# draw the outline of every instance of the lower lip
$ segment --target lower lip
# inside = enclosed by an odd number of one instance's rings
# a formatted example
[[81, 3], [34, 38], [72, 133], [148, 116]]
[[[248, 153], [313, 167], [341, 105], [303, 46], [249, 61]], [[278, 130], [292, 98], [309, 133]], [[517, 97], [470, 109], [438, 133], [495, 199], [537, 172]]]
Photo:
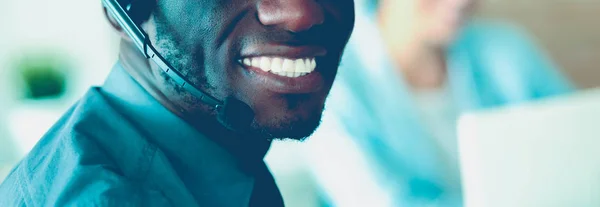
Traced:
[[316, 69], [312, 72], [303, 76], [292, 78], [294, 77], [289, 77], [277, 75], [270, 72], [267, 72], [255, 67], [253, 67], [242, 65], [242, 66], [248, 73], [251, 79], [251, 81], [259, 87], [263, 87], [266, 91], [267, 90], [277, 93], [288, 94], [311, 93], [318, 92], [323, 88], [324, 84], [324, 80], [320, 72]]

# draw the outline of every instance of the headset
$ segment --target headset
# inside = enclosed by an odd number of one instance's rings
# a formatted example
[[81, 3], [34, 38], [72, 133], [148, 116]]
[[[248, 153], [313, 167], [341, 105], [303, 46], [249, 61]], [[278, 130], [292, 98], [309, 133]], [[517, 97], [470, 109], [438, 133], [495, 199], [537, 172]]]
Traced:
[[[178, 85], [196, 97], [202, 102], [210, 106], [216, 113], [218, 122], [231, 131], [242, 132], [249, 130], [255, 114], [251, 107], [240, 100], [230, 96], [223, 101], [220, 100], [196, 87], [182, 76], [180, 72], [176, 70], [159, 54], [150, 41], [148, 35], [136, 24], [117, 0], [101, 0], [108, 11], [115, 19], [120, 26], [128, 35], [139, 49], [147, 58], [152, 60]], [[131, 6], [127, 6], [129, 10]]]

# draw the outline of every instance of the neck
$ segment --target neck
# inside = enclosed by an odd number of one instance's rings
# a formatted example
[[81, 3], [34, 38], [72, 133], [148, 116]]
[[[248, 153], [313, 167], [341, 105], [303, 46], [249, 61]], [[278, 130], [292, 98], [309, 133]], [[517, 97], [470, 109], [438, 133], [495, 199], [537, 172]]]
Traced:
[[395, 63], [399, 66], [398, 70], [402, 73], [407, 82], [413, 87], [419, 89], [441, 88], [447, 78], [447, 71], [445, 50], [440, 47], [429, 46], [426, 44], [421, 43], [417, 41], [413, 41], [412, 43], [406, 44], [396, 50], [392, 55]]
[[146, 59], [133, 43], [124, 40], [121, 42], [119, 59], [123, 67], [136, 82], [155, 99], [162, 105], [170, 111], [184, 120], [197, 130], [233, 153], [240, 157], [253, 158], [262, 158], [270, 145], [270, 142], [258, 135], [251, 135], [252, 133], [241, 134], [229, 130], [216, 121], [214, 112], [204, 105], [197, 101], [193, 102], [188, 100], [195, 98], [190, 94], [185, 92], [177, 92], [171, 87], [164, 87], [170, 84], [162, 74], [162, 70], [158, 69], [150, 60]]
[[133, 43], [122, 39], [120, 46], [119, 60], [123, 67], [132, 78], [139, 84], [153, 97], [162, 105], [175, 114], [181, 117], [183, 115], [180, 107], [168, 98], [165, 92], [157, 86], [157, 77], [160, 77], [157, 70], [153, 70], [150, 62], [137, 48]]

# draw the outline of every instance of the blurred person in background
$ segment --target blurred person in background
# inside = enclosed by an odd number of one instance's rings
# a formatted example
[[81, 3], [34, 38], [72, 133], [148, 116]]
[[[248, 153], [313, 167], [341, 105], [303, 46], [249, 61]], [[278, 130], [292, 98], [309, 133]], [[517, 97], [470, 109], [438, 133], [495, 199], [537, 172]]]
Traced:
[[[170, 0], [159, 1], [119, 0], [118, 4], [127, 9], [128, 16], [145, 31], [143, 53], [113, 15], [106, 16], [115, 31], [122, 36], [118, 60], [103, 86], [92, 88], [68, 110], [14, 169], [0, 187], [0, 206], [229, 206], [236, 207], [247, 206], [270, 207], [283, 206], [281, 195], [263, 159], [273, 139], [283, 138], [301, 140], [310, 135], [319, 124], [326, 97], [333, 83], [342, 54], [354, 26], [354, 2], [350, 0], [235, 0], [231, 1], [211, 0], [190, 1]], [[162, 55], [167, 63], [153, 61], [158, 55]], [[151, 57], [145, 49], [154, 48]]]
[[355, 32], [351, 38], [335, 83], [328, 101], [322, 125], [308, 142], [312, 171], [330, 204], [336, 206], [461, 206], [461, 181], [455, 130], [458, 116], [463, 112], [518, 103], [570, 92], [573, 88], [550, 61], [522, 31], [507, 24], [471, 19], [472, 14], [479, 1], [473, 0], [358, 0], [357, 5], [357, 18]]

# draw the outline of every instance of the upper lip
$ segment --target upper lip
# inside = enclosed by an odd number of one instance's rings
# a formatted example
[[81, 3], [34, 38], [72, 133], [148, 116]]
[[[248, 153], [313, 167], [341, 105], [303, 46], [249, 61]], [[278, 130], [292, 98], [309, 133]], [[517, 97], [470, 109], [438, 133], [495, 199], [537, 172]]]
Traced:
[[272, 44], [258, 45], [258, 44], [243, 48], [241, 52], [241, 58], [246, 58], [264, 56], [277, 57], [281, 57], [293, 59], [312, 57], [319, 57], [327, 55], [327, 51], [324, 47], [318, 46], [298, 46], [280, 45]]

